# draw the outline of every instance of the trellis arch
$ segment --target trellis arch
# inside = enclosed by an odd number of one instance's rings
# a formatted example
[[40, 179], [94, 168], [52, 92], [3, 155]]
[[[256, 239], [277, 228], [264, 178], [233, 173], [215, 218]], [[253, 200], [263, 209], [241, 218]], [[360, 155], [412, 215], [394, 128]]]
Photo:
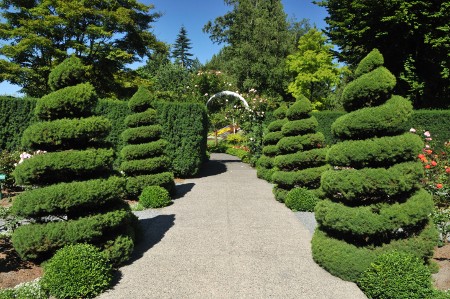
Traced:
[[232, 96], [237, 98], [243, 103], [245, 108], [248, 110], [250, 109], [248, 104], [246, 100], [239, 94], [235, 92], [229, 91], [222, 91], [218, 93], [217, 93], [210, 97], [206, 104], [207, 107], [209, 103], [209, 102], [215, 98], [217, 98], [223, 96]]

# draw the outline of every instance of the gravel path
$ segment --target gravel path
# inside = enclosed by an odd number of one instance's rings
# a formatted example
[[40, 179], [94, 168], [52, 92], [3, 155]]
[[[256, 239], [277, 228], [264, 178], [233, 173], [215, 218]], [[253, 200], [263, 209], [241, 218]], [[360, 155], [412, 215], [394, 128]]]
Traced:
[[256, 171], [233, 156], [222, 154], [212, 154], [210, 160], [199, 178], [188, 179], [182, 185], [178, 185], [179, 197], [171, 206], [158, 210], [148, 210], [137, 213], [144, 228], [144, 239], [137, 247], [135, 256], [129, 264], [121, 268], [117, 284], [110, 290], [102, 294], [99, 298], [275, 298], [353, 299], [366, 298], [355, 284], [343, 281], [331, 275], [313, 262], [310, 247], [311, 233], [297, 217], [302, 217], [293, 213], [282, 204], [277, 202], [272, 195], [272, 185], [256, 177]]

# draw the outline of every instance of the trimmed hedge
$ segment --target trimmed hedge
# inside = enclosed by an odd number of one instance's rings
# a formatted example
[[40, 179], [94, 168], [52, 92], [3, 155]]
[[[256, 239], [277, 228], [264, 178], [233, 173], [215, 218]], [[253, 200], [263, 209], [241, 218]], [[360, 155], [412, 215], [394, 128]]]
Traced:
[[285, 205], [290, 209], [294, 211], [304, 211], [313, 212], [315, 207], [319, 201], [319, 198], [311, 191], [305, 188], [295, 188], [290, 190], [286, 196], [285, 201]]
[[[140, 180], [135, 178], [162, 173], [166, 173], [170, 167], [170, 161], [164, 151], [169, 143], [161, 139], [161, 125], [157, 124], [156, 112], [152, 107], [152, 95], [146, 88], [140, 87], [138, 90], [128, 102], [129, 108], [135, 113], [130, 115], [125, 118], [125, 123], [130, 127], [122, 133], [122, 138], [127, 145], [121, 150], [123, 161], [120, 168], [130, 180], [134, 182], [132, 189], [127, 188], [128, 196], [133, 197], [137, 196], [147, 187], [153, 185], [147, 185], [147, 179]], [[169, 192], [173, 192], [174, 184], [173, 179], [172, 182], [163, 181], [155, 186], [165, 186]], [[137, 185], [140, 181], [143, 185]]]
[[51, 152], [34, 156], [32, 159], [27, 159], [21, 164], [17, 166], [13, 173], [18, 185], [32, 185], [36, 184], [43, 185], [53, 184], [59, 182], [69, 182], [73, 180], [84, 180], [104, 175], [110, 171], [114, 156], [113, 150], [107, 149], [92, 149], [88, 150], [75, 150], [59, 152]]
[[302, 135], [316, 132], [318, 124], [317, 119], [313, 116], [311, 117], [306, 119], [296, 120], [290, 121], [284, 124], [281, 131], [284, 137]]
[[109, 120], [103, 117], [97, 117], [93, 117], [77, 119], [62, 119], [53, 121], [39, 122], [30, 126], [24, 131], [22, 139], [22, 144], [24, 148], [35, 149], [50, 151], [69, 149], [86, 148], [90, 142], [101, 140], [107, 137], [111, 128], [111, 124]]
[[[33, 149], [46, 148], [48, 152], [37, 154], [19, 164], [13, 173], [18, 184], [32, 185], [32, 188], [19, 196], [13, 203], [11, 211], [26, 218], [32, 218], [31, 223], [20, 227], [13, 232], [12, 237], [13, 246], [22, 258], [43, 261], [53, 255], [56, 250], [70, 244], [81, 243], [90, 243], [104, 250], [106, 245], [111, 251], [112, 263], [116, 265], [129, 259], [134, 242], [137, 219], [131, 212], [129, 205], [124, 202], [122, 195], [125, 184], [124, 180], [111, 177], [114, 158], [114, 149], [100, 148], [104, 143], [102, 137], [107, 136], [111, 123], [103, 117], [94, 117], [92, 109], [97, 103], [96, 92], [90, 84], [82, 84], [66, 87], [59, 85], [74, 82], [57, 76], [77, 77], [77, 68], [67, 70], [52, 75], [52, 80], [59, 81], [58, 86], [64, 88], [51, 93], [38, 100], [35, 111], [41, 122], [33, 125], [23, 135], [23, 143]], [[128, 238], [129, 242], [116, 242], [121, 235]]]
[[308, 150], [320, 147], [324, 143], [324, 138], [323, 134], [319, 132], [320, 133], [307, 134], [299, 136], [289, 136], [282, 139], [276, 144], [281, 154], [286, 154], [291, 153], [302, 150]]
[[[427, 263], [431, 257], [438, 238], [435, 228], [430, 224], [429, 216], [433, 209], [433, 197], [419, 187], [421, 171], [417, 158], [424, 145], [420, 136], [407, 132], [402, 134], [404, 126], [411, 112], [411, 105], [405, 100], [397, 96], [391, 97], [393, 75], [380, 65], [380, 53], [375, 49], [361, 61], [358, 72], [368, 71], [349, 83], [343, 93], [345, 108], [351, 112], [337, 119], [332, 126], [333, 130], [343, 141], [331, 146], [327, 159], [334, 168], [322, 174], [321, 185], [326, 199], [318, 203], [315, 209], [316, 218], [318, 225], [312, 240], [313, 257], [316, 262], [331, 273], [345, 280], [356, 281], [373, 261], [381, 254], [395, 250], [410, 252]], [[372, 105], [377, 107], [364, 108]]]
[[32, 123], [36, 121], [36, 118], [34, 114], [34, 109], [36, 105], [36, 99], [30, 98], [17, 98], [1, 96], [0, 99], [0, 149], [9, 151], [13, 151], [21, 149], [21, 141], [22, 135], [26, 128]]
[[154, 174], [141, 175], [134, 177], [128, 177], [127, 180], [126, 189], [129, 196], [138, 196], [142, 191], [144, 186], [160, 186], [168, 190], [172, 193], [175, 191], [174, 186], [174, 176], [172, 172], [164, 172], [160, 173]]
[[166, 150], [166, 154], [172, 162], [171, 170], [174, 172], [175, 176], [184, 177], [190, 177], [198, 174], [202, 163], [207, 159], [206, 153], [207, 145], [208, 119], [205, 105], [190, 103], [172, 102], [174, 103], [160, 103], [156, 105], [162, 127], [162, 137], [169, 142]]
[[338, 139], [332, 134], [331, 130], [331, 126], [335, 121], [337, 119], [343, 115], [347, 113], [343, 112], [327, 111], [319, 111], [321, 112], [315, 111], [317, 112], [311, 112], [312, 117], [313, 116], [317, 118], [318, 124], [317, 131], [322, 133], [324, 136], [324, 145], [330, 146], [335, 143], [336, 143]]

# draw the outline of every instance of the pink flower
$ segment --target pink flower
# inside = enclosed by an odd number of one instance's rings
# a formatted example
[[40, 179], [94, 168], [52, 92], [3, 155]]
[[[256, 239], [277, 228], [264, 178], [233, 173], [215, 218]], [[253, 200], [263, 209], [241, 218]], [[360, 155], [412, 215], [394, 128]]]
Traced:
[[425, 138], [426, 141], [432, 141], [432, 138]]
[[431, 147], [427, 144], [426, 146], [425, 144], [425, 148], [428, 149]]
[[429, 131], [425, 131], [424, 134], [425, 137], [431, 137], [431, 135]]
[[443, 184], [438, 183], [437, 185], [436, 183], [436, 187], [439, 189], [443, 188]]

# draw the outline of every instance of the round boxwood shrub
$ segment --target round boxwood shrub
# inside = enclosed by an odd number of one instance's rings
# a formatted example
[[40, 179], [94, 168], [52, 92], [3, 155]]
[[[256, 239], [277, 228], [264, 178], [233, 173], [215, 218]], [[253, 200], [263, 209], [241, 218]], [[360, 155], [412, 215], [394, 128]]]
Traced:
[[377, 299], [419, 299], [430, 298], [433, 293], [431, 279], [431, 274], [429, 268], [420, 260], [415, 256], [408, 253], [394, 251], [383, 254], [378, 257], [363, 274], [361, 278], [357, 282], [362, 291], [370, 298]]
[[76, 244], [66, 246], [56, 252], [54, 256], [43, 265], [44, 271], [42, 282], [42, 286], [53, 296], [57, 298], [92, 298], [101, 293], [110, 285], [112, 278], [112, 268], [107, 258], [94, 246], [87, 244]]
[[313, 192], [305, 188], [295, 188], [290, 190], [287, 195], [285, 201], [285, 205], [289, 208], [294, 211], [304, 211], [313, 212], [316, 205], [319, 199]]
[[167, 206], [171, 204], [172, 202], [168, 191], [165, 189], [159, 186], [149, 186], [144, 188], [140, 196], [139, 197], [139, 203], [146, 208], [159, 208]]

